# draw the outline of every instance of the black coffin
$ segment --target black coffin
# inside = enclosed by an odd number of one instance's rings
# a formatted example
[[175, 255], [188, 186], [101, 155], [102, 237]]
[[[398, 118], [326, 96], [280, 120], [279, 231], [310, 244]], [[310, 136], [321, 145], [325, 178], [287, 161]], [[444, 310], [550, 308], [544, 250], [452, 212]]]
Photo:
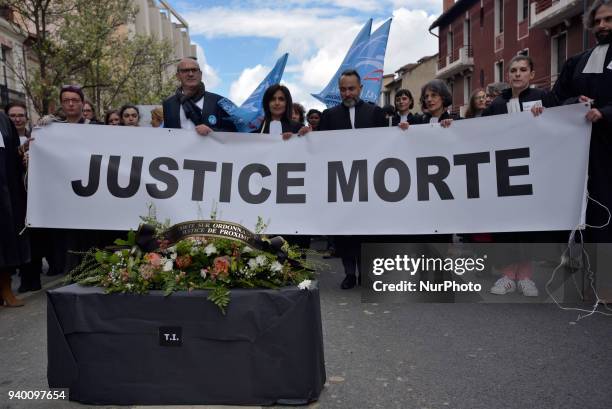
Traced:
[[145, 295], [123, 294], [106, 294], [99, 288], [74, 285], [48, 291], [48, 380], [50, 388], [69, 388], [69, 399], [92, 404], [223, 404], [246, 405], [305, 404], [318, 398], [326, 378], [324, 363], [319, 289], [305, 290], [289, 287], [278, 290], [232, 290], [230, 305], [225, 315], [207, 299], [207, 291], [177, 292], [167, 297], [156, 291]]

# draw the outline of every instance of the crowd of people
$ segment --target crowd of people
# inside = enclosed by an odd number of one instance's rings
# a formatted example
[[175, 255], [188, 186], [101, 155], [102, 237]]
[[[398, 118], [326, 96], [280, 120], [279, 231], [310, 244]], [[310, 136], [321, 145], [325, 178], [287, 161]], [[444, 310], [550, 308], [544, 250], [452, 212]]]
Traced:
[[[475, 118], [530, 110], [536, 116], [542, 113], [544, 108], [579, 102], [592, 104], [585, 119], [593, 123], [589, 167], [588, 192], [608, 209], [612, 207], [612, 190], [608, 187], [612, 176], [612, 90], [612, 0], [596, 0], [585, 15], [585, 25], [597, 38], [597, 46], [567, 60], [552, 90], [537, 89], [530, 86], [536, 72], [532, 59], [524, 55], [516, 55], [508, 65], [508, 83], [496, 83], [473, 91], [464, 118]], [[24, 228], [26, 193], [24, 187], [24, 175], [28, 165], [28, 147], [33, 138], [28, 124], [27, 107], [20, 103], [11, 103], [0, 116], [0, 224], [2, 228], [0, 239], [0, 305], [19, 306], [24, 304], [11, 291], [11, 276], [19, 269], [21, 276], [20, 292], [35, 291], [41, 288], [40, 276], [43, 256], [49, 262], [49, 275], [64, 273], [70, 266], [67, 254], [68, 249], [79, 249], [103, 242], [107, 238], [65, 230], [48, 232]], [[306, 110], [302, 104], [293, 102], [290, 90], [281, 84], [272, 85], [264, 93], [262, 102], [264, 117], [260, 127], [252, 132], [273, 134], [288, 140], [294, 135], [305, 136], [312, 132], [331, 130], [395, 126], [409, 133], [409, 126], [428, 123], [438, 123], [446, 129], [460, 118], [448, 111], [453, 104], [451, 91], [443, 80], [431, 80], [422, 87], [418, 101], [420, 112], [415, 111], [417, 101], [410, 90], [402, 89], [396, 92], [393, 106], [379, 107], [360, 99], [362, 87], [359, 72], [351, 69], [343, 72], [338, 83], [342, 103], [322, 112], [315, 109]], [[185, 58], [178, 63], [176, 77], [180, 85], [174, 94], [164, 100], [161, 108], [155, 108], [151, 113], [151, 126], [192, 130], [203, 136], [216, 131], [237, 131], [231, 119], [218, 103], [222, 96], [206, 91], [199, 64], [195, 59]], [[138, 106], [128, 104], [104, 114], [104, 121], [99, 121], [92, 104], [86, 99], [82, 89], [75, 85], [61, 87], [59, 94], [61, 110], [55, 115], [43, 116], [37, 125], [44, 126], [52, 122], [138, 126], [141, 121]], [[502, 268], [502, 276], [490, 290], [495, 294], [505, 294], [517, 290], [528, 296], [537, 295], [538, 291], [531, 277], [528, 252], [519, 252]], [[342, 289], [354, 288], [358, 281], [357, 272], [360, 261], [360, 244], [368, 238], [356, 236], [338, 236], [334, 243], [336, 254], [341, 257], [345, 272]], [[533, 233], [493, 234], [471, 235], [472, 240], [526, 242], [539, 240]], [[588, 204], [587, 223], [597, 225], [609, 215], [604, 207]], [[612, 242], [612, 228], [608, 227], [590, 231], [589, 240], [597, 242]], [[407, 237], [402, 239], [432, 242], [447, 241], [448, 237]], [[308, 245], [309, 237], [292, 237], [293, 243]], [[547, 234], [544, 241], [557, 241], [558, 236]]]

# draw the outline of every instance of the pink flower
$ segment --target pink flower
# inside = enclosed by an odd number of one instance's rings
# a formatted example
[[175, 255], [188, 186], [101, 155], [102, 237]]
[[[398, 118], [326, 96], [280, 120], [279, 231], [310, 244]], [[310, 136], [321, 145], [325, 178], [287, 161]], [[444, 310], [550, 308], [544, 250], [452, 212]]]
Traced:
[[129, 271], [128, 273], [127, 269], [124, 269], [120, 270], [120, 275], [121, 279], [123, 282], [127, 282], [129, 279]]
[[190, 255], [185, 255], [181, 256], [178, 256], [175, 261], [175, 263], [179, 269], [184, 269], [188, 267], [192, 264], [192, 259]]
[[156, 253], [148, 253], [144, 255], [144, 260], [151, 265], [156, 268], [161, 267], [162, 263], [162, 260], [160, 255]]
[[215, 278], [219, 275], [227, 276], [229, 274], [230, 262], [229, 257], [225, 256], [215, 258], [213, 262], [213, 266], [210, 272], [211, 277]]
[[140, 273], [142, 278], [146, 280], [150, 280], [154, 275], [156, 271], [155, 267], [153, 265], [149, 264], [143, 264], [139, 267], [139, 271]]

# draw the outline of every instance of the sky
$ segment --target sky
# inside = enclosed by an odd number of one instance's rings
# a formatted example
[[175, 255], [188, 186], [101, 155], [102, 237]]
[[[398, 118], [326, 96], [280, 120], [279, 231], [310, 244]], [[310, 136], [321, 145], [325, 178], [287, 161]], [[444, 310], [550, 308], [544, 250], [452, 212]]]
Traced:
[[387, 19], [393, 17], [385, 61], [384, 74], [392, 73], [402, 66], [437, 52], [437, 39], [428, 32], [428, 28], [441, 12], [442, 0], [291, 0], [278, 1], [246, 0], [205, 1], [196, 0], [170, 0], [169, 2], [188, 23], [192, 43], [197, 45], [199, 61], [203, 69], [207, 90], [226, 96], [239, 105], [244, 101], [267, 74], [281, 55], [288, 51], [289, 57], [282, 82], [290, 89], [294, 101], [302, 103], [307, 109], [325, 107], [309, 94], [321, 92], [339, 66], [355, 36], [369, 18], [374, 18], [372, 32]]

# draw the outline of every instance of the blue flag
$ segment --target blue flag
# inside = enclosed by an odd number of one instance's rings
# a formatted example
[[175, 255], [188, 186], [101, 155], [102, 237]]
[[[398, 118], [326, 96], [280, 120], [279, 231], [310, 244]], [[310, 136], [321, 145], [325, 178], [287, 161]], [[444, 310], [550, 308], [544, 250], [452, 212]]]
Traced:
[[347, 69], [356, 67], [356, 59], [362, 49], [368, 42], [370, 35], [372, 19], [369, 19], [355, 38], [340, 66], [325, 88], [318, 94], [310, 94], [315, 98], [325, 104], [329, 108], [341, 103], [341, 99], [338, 88], [338, 81], [341, 73]]
[[286, 64], [288, 57], [288, 52], [278, 59], [274, 67], [270, 72], [241, 106], [236, 106], [233, 102], [226, 98], [219, 100], [218, 105], [227, 112], [239, 132], [250, 132], [260, 127], [264, 117], [262, 102], [263, 95], [266, 89], [272, 85], [280, 83]]
[[367, 44], [357, 58], [355, 68], [360, 75], [363, 87], [361, 94], [361, 99], [368, 102], [377, 103], [381, 92], [384, 67], [384, 62], [389, 34], [392, 19], [389, 19], [374, 32], [371, 35]]
[[361, 99], [373, 103], [377, 103], [381, 90], [385, 56], [387, 43], [392, 19], [389, 19], [374, 32], [363, 42], [356, 44], [367, 27], [369, 32], [371, 25], [371, 19], [364, 27], [355, 40], [339, 69], [331, 80], [321, 93], [312, 96], [323, 102], [329, 108], [341, 103], [341, 99], [338, 88], [338, 81], [341, 73], [347, 69], [354, 69], [360, 74], [363, 87], [361, 95]]

